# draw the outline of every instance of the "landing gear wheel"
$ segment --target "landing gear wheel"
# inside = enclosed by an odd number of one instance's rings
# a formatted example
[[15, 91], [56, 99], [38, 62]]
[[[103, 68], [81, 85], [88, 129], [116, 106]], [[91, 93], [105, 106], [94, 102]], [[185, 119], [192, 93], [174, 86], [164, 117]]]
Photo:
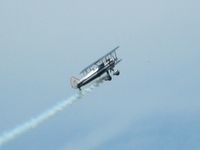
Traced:
[[105, 81], [111, 81], [112, 79], [112, 77], [110, 76], [106, 76]]

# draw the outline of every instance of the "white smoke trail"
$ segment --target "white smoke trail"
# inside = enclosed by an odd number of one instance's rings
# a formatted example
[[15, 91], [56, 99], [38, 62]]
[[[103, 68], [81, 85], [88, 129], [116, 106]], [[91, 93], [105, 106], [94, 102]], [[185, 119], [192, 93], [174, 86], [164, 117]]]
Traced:
[[100, 79], [90, 86], [88, 88], [84, 89], [80, 92], [72, 96], [66, 100], [56, 105], [52, 108], [48, 110], [36, 117], [31, 119], [23, 124], [22, 124], [10, 131], [6, 132], [0, 136], [0, 147], [4, 144], [5, 144], [10, 141], [16, 138], [27, 131], [36, 127], [50, 118], [54, 116], [59, 112], [63, 110], [68, 106], [69, 106], [75, 102], [76, 101], [80, 99], [85, 95], [90, 92], [96, 87], [100, 85], [99, 84], [103, 82], [103, 78], [101, 79]]

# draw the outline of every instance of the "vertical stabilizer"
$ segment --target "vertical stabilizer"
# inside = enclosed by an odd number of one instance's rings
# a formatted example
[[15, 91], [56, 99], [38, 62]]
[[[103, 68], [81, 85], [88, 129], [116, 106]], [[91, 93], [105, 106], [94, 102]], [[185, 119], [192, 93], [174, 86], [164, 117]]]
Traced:
[[77, 89], [78, 82], [81, 81], [79, 79], [75, 77], [71, 77], [70, 83], [71, 83], [72, 88]]

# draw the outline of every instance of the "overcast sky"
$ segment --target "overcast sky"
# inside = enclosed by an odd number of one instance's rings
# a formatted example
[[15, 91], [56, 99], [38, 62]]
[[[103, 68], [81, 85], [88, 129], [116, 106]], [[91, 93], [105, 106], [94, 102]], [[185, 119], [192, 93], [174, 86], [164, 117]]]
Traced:
[[200, 150], [200, 122], [199, 118], [200, 108], [200, 28], [200, 2], [196, 0], [185, 1], [181, 0], [143, 0], [139, 1], [131, 0], [118, 1], [114, 0], [56, 0], [0, 0], [0, 7], [0, 133], [9, 130], [46, 110], [75, 93], [76, 91], [70, 87], [69, 80], [72, 75], [79, 77], [79, 71], [115, 47], [121, 45], [117, 55], [124, 60], [116, 67], [121, 71], [121, 76], [113, 78], [113, 82], [106, 82], [83, 99], [37, 128], [26, 133], [2, 147], [3, 150], [94, 150], [119, 150], [123, 149], [132, 150]]

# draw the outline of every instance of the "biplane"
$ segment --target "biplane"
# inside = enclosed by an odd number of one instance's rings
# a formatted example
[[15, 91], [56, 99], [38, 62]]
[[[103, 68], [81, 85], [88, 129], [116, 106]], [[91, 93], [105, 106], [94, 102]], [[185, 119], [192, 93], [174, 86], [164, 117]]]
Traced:
[[75, 77], [72, 77], [71, 80], [71, 84], [72, 88], [73, 88], [81, 90], [81, 86], [82, 87], [93, 81], [98, 78], [102, 76], [103, 76], [103, 80], [107, 81], [111, 81], [112, 79], [111, 74], [116, 76], [120, 75], [120, 71], [114, 69], [117, 64], [122, 60], [117, 58], [116, 50], [120, 47], [118, 46], [102, 57], [97, 60], [87, 67], [80, 72], [80, 73], [82, 76], [81, 80]]

